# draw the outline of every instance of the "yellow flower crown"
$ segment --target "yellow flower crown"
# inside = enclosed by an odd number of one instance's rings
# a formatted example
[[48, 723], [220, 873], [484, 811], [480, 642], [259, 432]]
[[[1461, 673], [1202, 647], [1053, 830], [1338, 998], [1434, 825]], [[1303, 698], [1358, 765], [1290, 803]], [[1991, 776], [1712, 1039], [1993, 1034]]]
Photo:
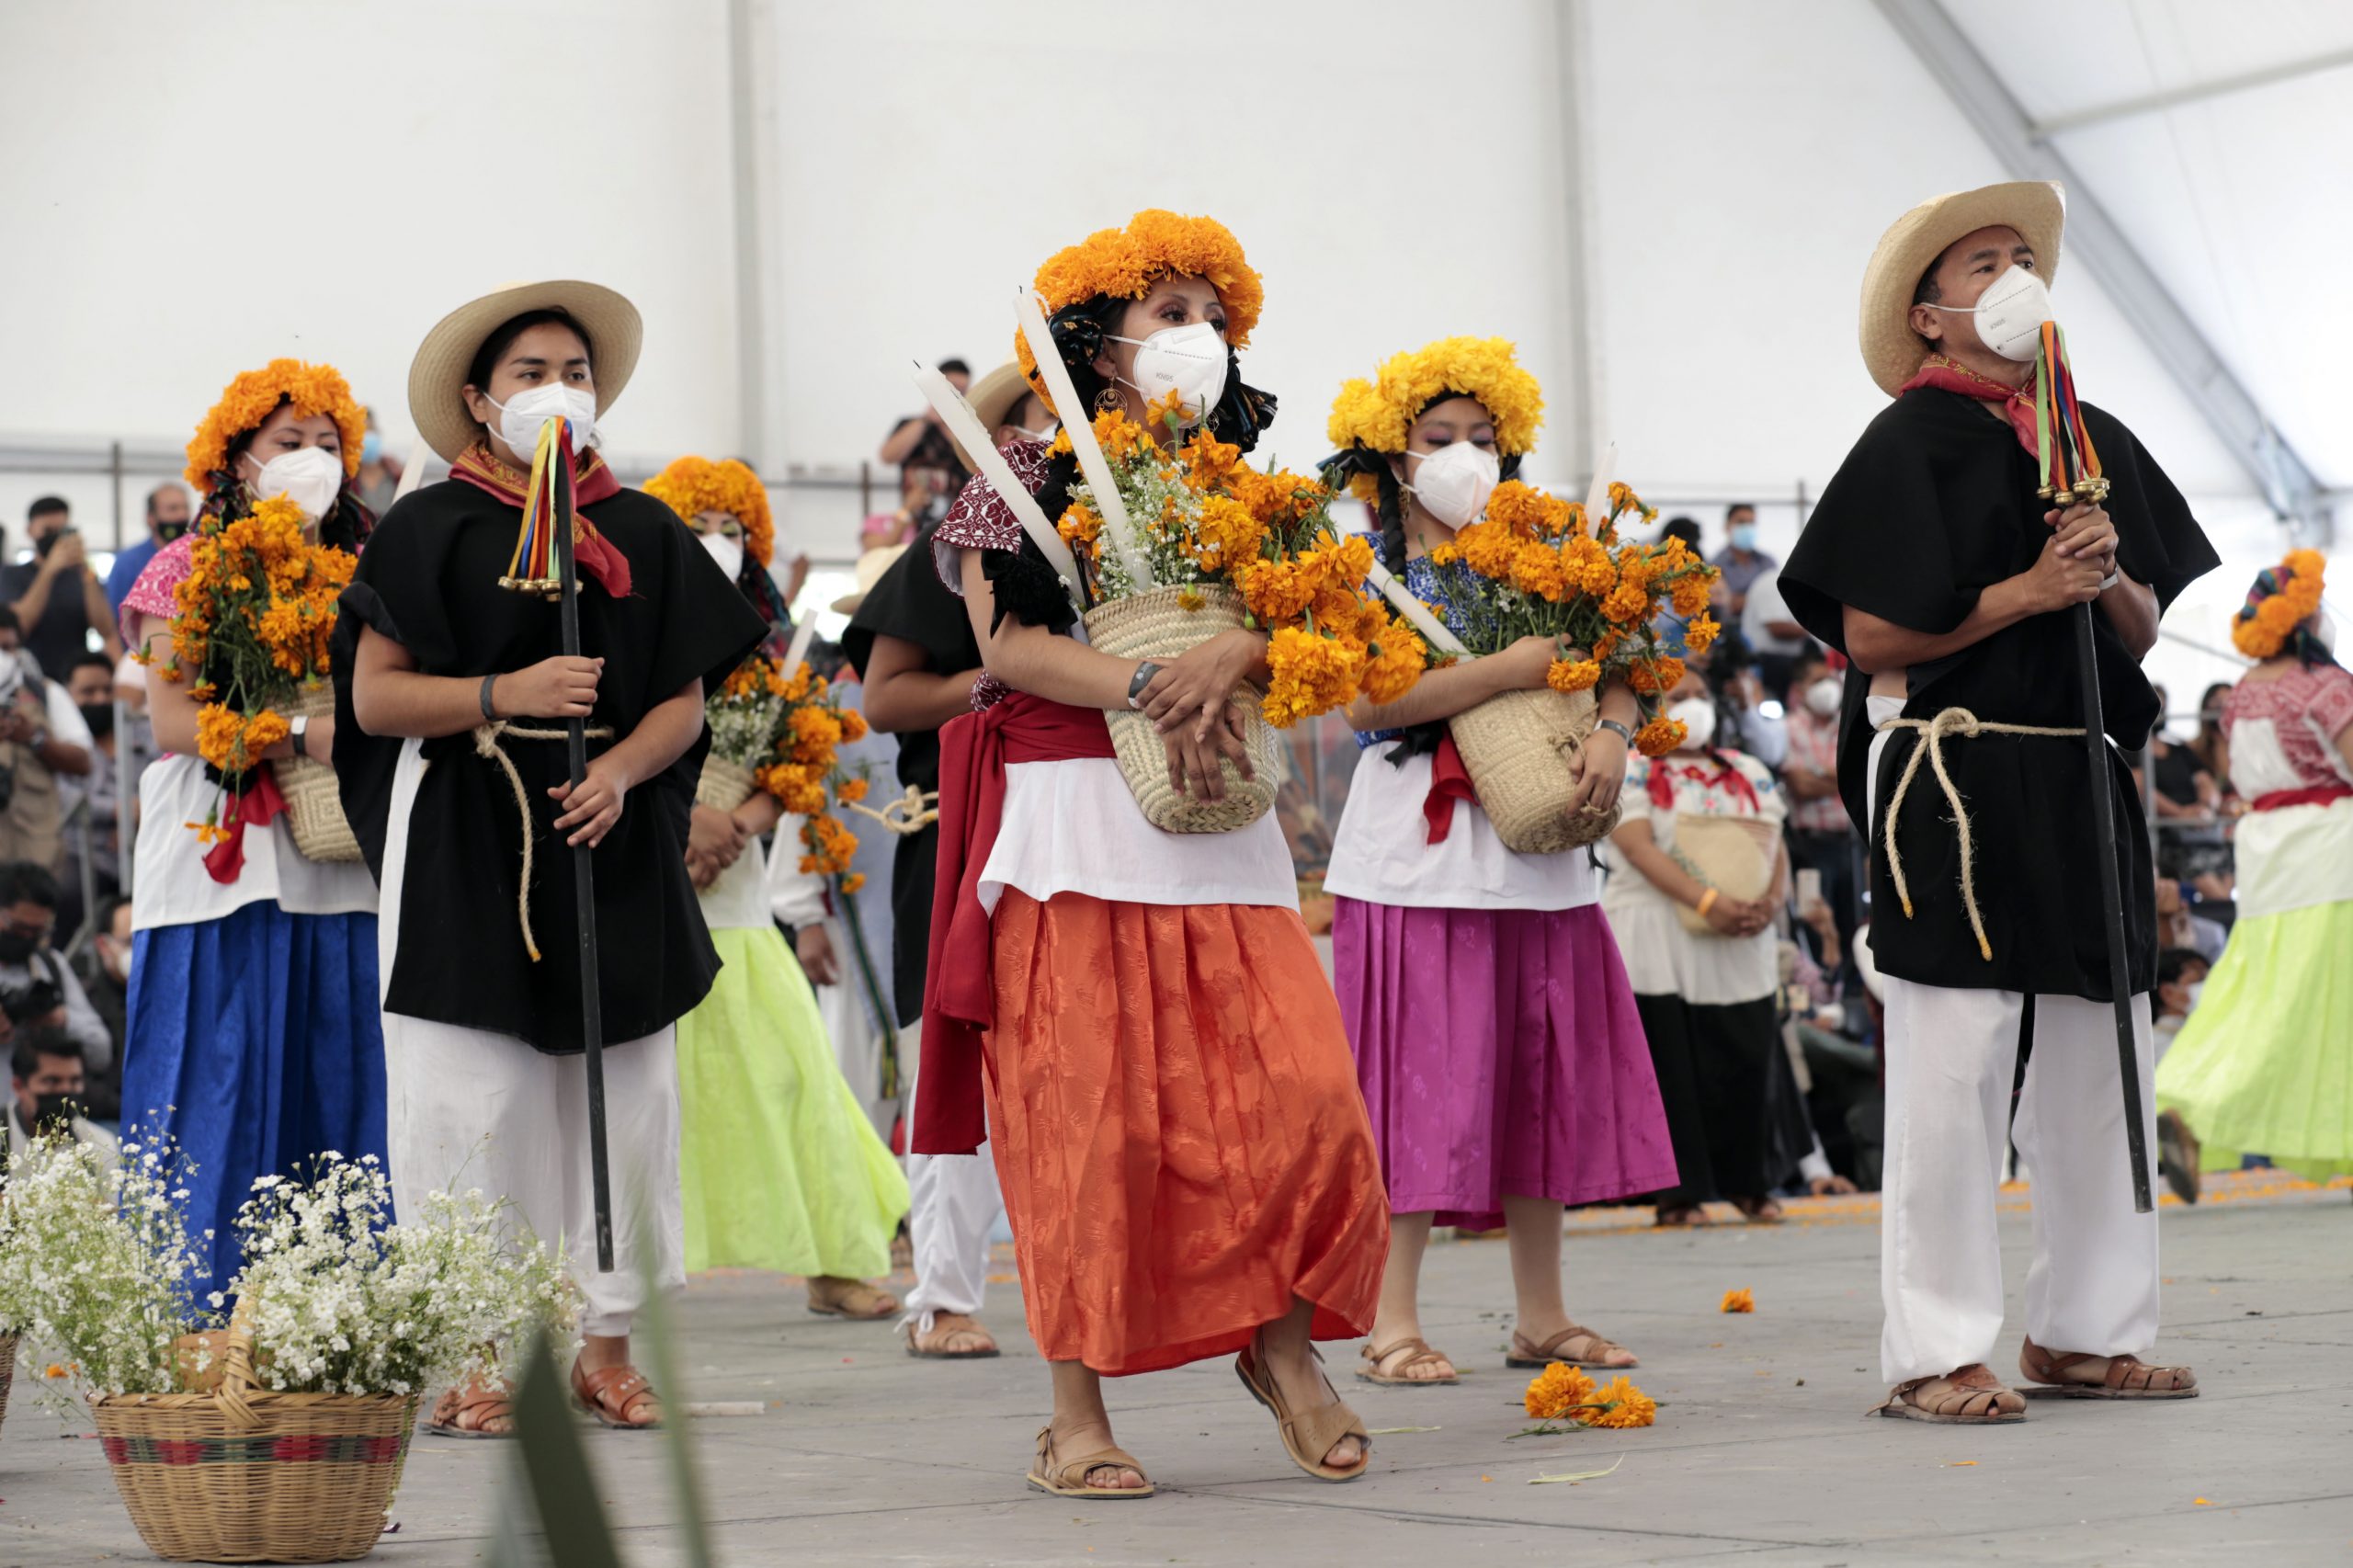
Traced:
[[692, 455], [677, 458], [644, 485], [645, 492], [667, 505], [688, 523], [704, 511], [731, 513], [744, 528], [746, 558], [764, 568], [770, 563], [773, 543], [773, 523], [767, 493], [756, 473], [743, 462], [733, 459], [715, 461]]
[[331, 366], [279, 358], [259, 369], [242, 372], [229, 383], [188, 445], [185, 478], [200, 491], [210, 492], [213, 477], [227, 467], [230, 444], [258, 427], [284, 400], [290, 402], [299, 416], [328, 415], [337, 426], [346, 478], [355, 475], [360, 464], [367, 411], [356, 402], [343, 375]]
[[2300, 625], [2319, 609], [2324, 594], [2325, 558], [2318, 551], [2304, 549], [2290, 551], [2279, 565], [2263, 572], [2232, 627], [2233, 642], [2242, 653], [2263, 660], [2279, 654]]
[[[1124, 229], [1104, 229], [1051, 256], [1039, 269], [1032, 282], [1047, 315], [1100, 296], [1138, 300], [1161, 278], [1198, 276], [1211, 283], [1227, 312], [1227, 342], [1235, 348], [1245, 347], [1263, 310], [1264, 292], [1261, 276], [1248, 265], [1240, 244], [1225, 226], [1214, 220], [1154, 209], [1138, 212]], [[1042, 398], [1046, 394], [1027, 337], [1016, 332], [1016, 354], [1024, 374]]]
[[[1543, 409], [1540, 384], [1517, 362], [1515, 345], [1507, 339], [1456, 336], [1437, 340], [1418, 349], [1397, 354], [1381, 364], [1372, 381], [1355, 377], [1345, 382], [1334, 404], [1327, 428], [1328, 439], [1344, 450], [1359, 443], [1372, 451], [1394, 455], [1405, 451], [1412, 423], [1428, 404], [1449, 394], [1468, 395], [1481, 403], [1495, 423], [1499, 456], [1523, 455], [1533, 449]], [[1370, 503], [1378, 492], [1373, 478], [1358, 473], [1350, 482], [1351, 492]]]

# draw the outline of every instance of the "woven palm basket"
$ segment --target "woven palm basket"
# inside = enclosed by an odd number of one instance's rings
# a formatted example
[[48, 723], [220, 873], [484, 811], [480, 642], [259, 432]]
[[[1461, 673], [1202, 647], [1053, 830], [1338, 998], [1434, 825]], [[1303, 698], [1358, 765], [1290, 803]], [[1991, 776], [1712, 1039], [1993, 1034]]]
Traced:
[[4, 1425], [6, 1416], [18, 1339], [13, 1335], [0, 1334], [0, 1425]]
[[749, 799], [757, 785], [752, 770], [710, 753], [706, 757], [697, 785], [696, 803], [730, 812]]
[[[278, 785], [286, 801], [289, 830], [298, 850], [307, 858], [318, 862], [351, 862], [362, 859], [361, 847], [343, 811], [336, 775], [332, 766], [301, 757], [293, 757], [272, 763]], [[323, 684], [300, 687], [293, 700], [285, 705], [289, 716], [332, 717], [335, 708], [333, 687]]]
[[1480, 803], [1506, 847], [1523, 854], [1553, 854], [1595, 843], [1614, 830], [1621, 815], [1616, 805], [1604, 813], [1571, 810], [1579, 756], [1598, 719], [1597, 702], [1590, 690], [1566, 694], [1549, 689], [1505, 691], [1452, 718], [1450, 731]]
[[104, 1452], [134, 1526], [150, 1551], [167, 1561], [308, 1563], [358, 1560], [375, 1549], [404, 1464], [419, 1403], [414, 1396], [278, 1393], [256, 1385], [249, 1336], [242, 1327], [232, 1327], [218, 1387], [206, 1392], [107, 1396], [92, 1405]]
[[[1153, 721], [1142, 712], [1122, 709], [1105, 711], [1119, 766], [1146, 820], [1157, 828], [1175, 833], [1219, 833], [1247, 827], [1267, 813], [1274, 802], [1281, 764], [1276, 736], [1253, 701], [1243, 702], [1246, 747], [1256, 777], [1245, 780], [1232, 761], [1221, 761], [1226, 796], [1214, 802], [1176, 790], [1169, 777], [1165, 746]], [[1117, 657], [1165, 661], [1222, 632], [1245, 626], [1244, 605], [1238, 594], [1216, 585], [1191, 589], [1164, 587], [1099, 605], [1084, 618], [1091, 646]], [[1186, 609], [1179, 595], [1199, 594], [1199, 608]]]

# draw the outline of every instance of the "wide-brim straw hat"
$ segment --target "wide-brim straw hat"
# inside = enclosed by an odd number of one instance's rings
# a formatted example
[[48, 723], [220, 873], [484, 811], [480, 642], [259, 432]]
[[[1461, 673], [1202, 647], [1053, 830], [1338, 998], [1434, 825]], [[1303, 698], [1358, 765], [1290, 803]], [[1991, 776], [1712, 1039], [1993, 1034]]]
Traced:
[[414, 359], [409, 381], [409, 410], [421, 437], [444, 459], [453, 461], [480, 437], [483, 428], [467, 409], [462, 393], [473, 358], [486, 340], [509, 319], [538, 310], [559, 310], [575, 321], [589, 342], [598, 415], [605, 413], [629, 382], [642, 347], [642, 322], [637, 308], [620, 293], [600, 285], [575, 279], [512, 283], [457, 308], [430, 330]]
[[2032, 181], [2005, 183], [1933, 198], [1904, 213], [1883, 233], [1866, 269], [1861, 292], [1859, 335], [1862, 356], [1876, 384], [1894, 397], [1915, 372], [1932, 346], [1911, 328], [1907, 318], [1922, 275], [1953, 243], [1981, 228], [2002, 224], [2017, 230], [2034, 253], [2037, 272], [2048, 283], [2054, 278], [2060, 256], [2064, 211], [2063, 189], [2056, 183]]
[[[997, 427], [1006, 423], [1014, 408], [1032, 392], [1017, 363], [1010, 360], [988, 372], [976, 382], [965, 398], [983, 431], [993, 437]], [[977, 472], [978, 466], [971, 453], [950, 437], [967, 471]]]
[[835, 613], [855, 615], [862, 606], [864, 600], [889, 569], [910, 548], [907, 543], [869, 549], [861, 553], [855, 565], [855, 588], [853, 592], [836, 598], [830, 607]]

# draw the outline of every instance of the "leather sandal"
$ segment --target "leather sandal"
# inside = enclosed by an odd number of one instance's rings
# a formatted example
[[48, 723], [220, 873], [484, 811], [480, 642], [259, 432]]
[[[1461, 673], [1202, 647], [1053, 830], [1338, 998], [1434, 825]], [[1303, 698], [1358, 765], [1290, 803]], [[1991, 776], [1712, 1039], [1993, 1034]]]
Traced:
[[[1053, 1455], [1051, 1425], [1038, 1434], [1035, 1461], [1025, 1478], [1029, 1486], [1060, 1497], [1077, 1499], [1121, 1500], [1149, 1497], [1157, 1490], [1139, 1462], [1123, 1449], [1114, 1445], [1066, 1461], [1057, 1461]], [[1116, 1467], [1134, 1471], [1143, 1481], [1142, 1486], [1132, 1488], [1089, 1486], [1086, 1477], [1096, 1469]]]
[[625, 1364], [585, 1372], [576, 1360], [571, 1377], [573, 1394], [580, 1407], [604, 1426], [616, 1430], [642, 1431], [660, 1429], [664, 1422], [661, 1403], [645, 1378], [633, 1367]]
[[1657, 1207], [1654, 1215], [1655, 1228], [1694, 1228], [1710, 1226], [1714, 1223], [1707, 1215], [1703, 1206], [1696, 1204], [1665, 1204]]
[[425, 1430], [431, 1436], [465, 1439], [512, 1438], [515, 1435], [511, 1391], [503, 1384], [493, 1386], [472, 1381], [463, 1387], [448, 1390], [438, 1403]]
[[1625, 1352], [1625, 1348], [1582, 1326], [1572, 1324], [1540, 1344], [1530, 1340], [1516, 1329], [1505, 1361], [1508, 1368], [1540, 1369], [1556, 1361], [1586, 1369], [1621, 1371], [1639, 1367], [1639, 1358], [1615, 1363], [1606, 1359], [1612, 1352]]
[[1992, 1425], [2018, 1423], [2025, 1419], [2024, 1401], [2018, 1392], [1995, 1381], [1987, 1385], [1961, 1382], [1949, 1374], [1911, 1380], [1893, 1387], [1886, 1400], [1871, 1412], [1885, 1416], [1940, 1424]]
[[813, 1314], [838, 1317], [857, 1321], [879, 1321], [895, 1316], [901, 1309], [898, 1299], [860, 1280], [835, 1280], [812, 1277], [808, 1282], [807, 1310]]
[[[1235, 1373], [1254, 1398], [1277, 1417], [1281, 1443], [1294, 1463], [1313, 1478], [1336, 1483], [1355, 1481], [1370, 1471], [1370, 1437], [1352, 1410], [1339, 1399], [1326, 1377], [1322, 1380], [1330, 1401], [1296, 1416], [1290, 1409], [1270, 1372], [1259, 1361], [1255, 1340], [1236, 1357]], [[1345, 1469], [1324, 1463], [1324, 1456], [1344, 1438], [1351, 1436], [1358, 1441], [1361, 1456], [1356, 1465]], [[1311, 1351], [1320, 1367], [1321, 1354]]]
[[[2030, 1338], [2024, 1342], [2018, 1365], [2031, 1385], [2021, 1392], [2031, 1397], [2108, 1399], [2188, 1399], [2199, 1395], [2194, 1371], [2186, 1366], [2151, 1366], [2128, 1354], [2104, 1358], [2091, 1353], [2053, 1354], [2035, 1345]], [[2105, 1359], [2107, 1366], [2095, 1381], [2066, 1376], [2073, 1369]]]
[[[1368, 1365], [1356, 1369], [1356, 1377], [1360, 1381], [1378, 1385], [1415, 1387], [1453, 1385], [1461, 1381], [1449, 1357], [1434, 1349], [1420, 1336], [1406, 1336], [1377, 1350], [1369, 1342], [1359, 1353]], [[1449, 1369], [1443, 1376], [1417, 1377], [1404, 1375], [1415, 1368], [1434, 1363], [1443, 1364]], [[1402, 1353], [1405, 1357], [1392, 1369], [1386, 1365]]]
[[[990, 1333], [968, 1314], [941, 1312], [933, 1315], [928, 1328], [918, 1319], [908, 1322], [905, 1331], [907, 1355], [916, 1358], [959, 1359], [994, 1358], [1002, 1354]], [[960, 1348], [959, 1340], [966, 1341]]]

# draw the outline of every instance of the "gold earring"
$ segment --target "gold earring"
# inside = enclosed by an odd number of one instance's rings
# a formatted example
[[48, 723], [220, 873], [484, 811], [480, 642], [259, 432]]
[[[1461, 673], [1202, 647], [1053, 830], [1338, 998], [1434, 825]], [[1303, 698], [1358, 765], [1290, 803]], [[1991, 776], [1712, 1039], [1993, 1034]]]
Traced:
[[1116, 413], [1123, 411], [1123, 401], [1116, 386], [1108, 383], [1094, 396], [1093, 404], [1097, 413]]

